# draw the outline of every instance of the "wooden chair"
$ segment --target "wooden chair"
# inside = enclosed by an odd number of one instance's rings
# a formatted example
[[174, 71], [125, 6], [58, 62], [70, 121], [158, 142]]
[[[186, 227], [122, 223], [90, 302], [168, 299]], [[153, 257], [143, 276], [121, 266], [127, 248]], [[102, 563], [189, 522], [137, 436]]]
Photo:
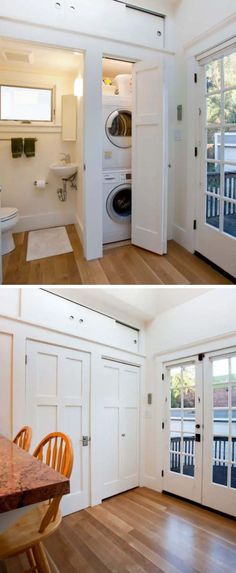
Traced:
[[19, 447], [28, 452], [30, 448], [32, 436], [32, 428], [29, 426], [25, 426], [21, 428], [21, 429], [17, 434], [13, 440], [14, 443]]
[[[51, 573], [51, 571], [42, 542], [46, 538], [56, 531], [60, 524], [62, 518], [59, 507], [62, 496], [59, 496], [42, 503], [26, 514], [10, 527], [4, 533], [0, 535], [0, 561], [2, 561], [19, 554], [26, 553], [30, 567], [30, 572], [39, 573]], [[33, 454], [36, 458], [45, 463], [66, 477], [70, 477], [73, 465], [73, 452], [70, 438], [62, 433], [57, 432], [47, 435], [36, 448]]]

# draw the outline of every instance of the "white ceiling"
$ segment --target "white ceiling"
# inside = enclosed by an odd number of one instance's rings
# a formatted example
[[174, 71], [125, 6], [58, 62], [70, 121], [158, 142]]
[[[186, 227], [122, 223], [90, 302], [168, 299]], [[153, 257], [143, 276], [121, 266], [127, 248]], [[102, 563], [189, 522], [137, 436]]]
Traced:
[[[81, 53], [68, 50], [62, 50], [41, 46], [38, 44], [8, 40], [0, 38], [0, 69], [13, 69], [32, 71], [47, 71], [59, 72], [69, 74], [76, 74], [79, 66], [80, 60], [83, 56]], [[25, 53], [30, 53], [30, 57], [31, 63], [21, 62], [7, 61], [3, 54], [6, 51], [14, 52], [20, 56]]]
[[174, 288], [166, 287], [162, 288], [144, 287], [84, 287], [71, 288], [58, 288], [49, 290], [67, 298], [119, 319], [133, 324], [139, 326], [154, 319], [159, 314], [172, 308], [204, 294], [212, 289], [209, 288], [194, 287], [188, 288]]

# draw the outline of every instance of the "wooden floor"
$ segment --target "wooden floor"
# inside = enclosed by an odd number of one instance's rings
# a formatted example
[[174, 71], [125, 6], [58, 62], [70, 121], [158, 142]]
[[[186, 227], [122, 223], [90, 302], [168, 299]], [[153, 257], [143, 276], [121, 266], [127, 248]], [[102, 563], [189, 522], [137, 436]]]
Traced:
[[168, 254], [162, 257], [131, 245], [105, 250], [103, 259], [87, 262], [83, 256], [83, 251], [74, 226], [70, 225], [67, 230], [74, 252], [31, 262], [26, 262], [27, 243], [28, 233], [21, 233], [14, 235], [16, 248], [11, 254], [3, 256], [3, 266], [4, 284], [32, 284], [49, 285], [56, 284], [60, 285], [101, 284], [110, 284], [167, 285], [175, 284], [179, 285], [228, 284], [233, 284], [205, 263], [172, 241], [168, 245]]
[[[53, 573], [126, 573], [234, 573], [236, 569], [236, 525], [234, 521], [174, 498], [143, 488], [139, 488], [107, 500], [100, 505], [66, 517], [57, 533], [46, 541], [46, 546], [51, 563], [54, 563]], [[7, 565], [7, 573], [21, 573], [20, 560], [10, 560]]]

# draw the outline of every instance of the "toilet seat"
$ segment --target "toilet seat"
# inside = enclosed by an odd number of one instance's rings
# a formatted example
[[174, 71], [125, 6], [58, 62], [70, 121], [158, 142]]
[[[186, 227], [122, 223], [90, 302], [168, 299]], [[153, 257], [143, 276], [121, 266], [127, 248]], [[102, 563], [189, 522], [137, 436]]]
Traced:
[[0, 216], [1, 222], [4, 222], [15, 218], [18, 213], [18, 209], [16, 208], [0, 208]]

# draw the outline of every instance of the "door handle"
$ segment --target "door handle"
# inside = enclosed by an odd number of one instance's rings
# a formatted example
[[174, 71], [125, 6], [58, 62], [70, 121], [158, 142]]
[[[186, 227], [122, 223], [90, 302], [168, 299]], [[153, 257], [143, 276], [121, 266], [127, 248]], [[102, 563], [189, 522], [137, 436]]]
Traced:
[[196, 424], [195, 428], [196, 426], [196, 429], [200, 429], [201, 425], [200, 427], [200, 424]]
[[91, 441], [91, 437], [87, 436], [83, 436], [81, 440], [80, 441], [82, 442], [82, 446], [85, 447], [87, 447], [88, 446], [90, 441]]

